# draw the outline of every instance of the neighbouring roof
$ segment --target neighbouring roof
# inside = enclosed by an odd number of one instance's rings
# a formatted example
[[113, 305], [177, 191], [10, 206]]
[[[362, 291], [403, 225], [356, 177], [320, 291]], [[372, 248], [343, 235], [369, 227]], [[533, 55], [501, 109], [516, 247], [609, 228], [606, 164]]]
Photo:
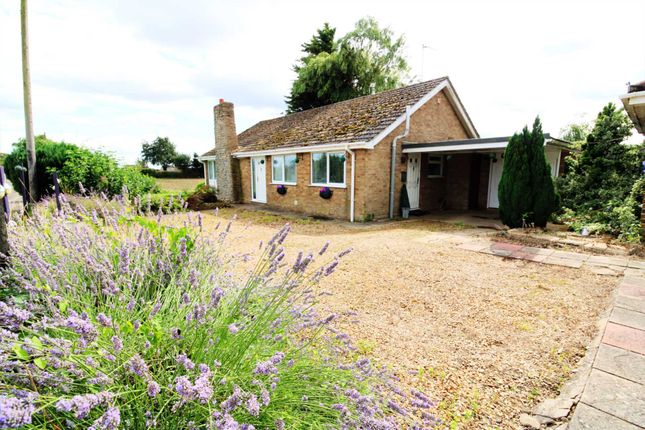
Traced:
[[[238, 135], [239, 151], [260, 151], [281, 148], [310, 146], [323, 144], [367, 142], [377, 136], [398, 118], [405, 114], [406, 106], [415, 104], [448, 78], [444, 77], [396, 89], [361, 97], [260, 122]], [[205, 156], [214, 151], [209, 151]]]
[[645, 81], [642, 82], [628, 85], [628, 93], [620, 97], [626, 111], [633, 123], [635, 127], [640, 133], [645, 134]]
[[214, 148], [199, 156], [202, 157], [208, 157], [215, 156], [216, 154], [216, 149]]
[[[500, 137], [469, 139], [432, 142], [403, 142], [402, 148], [404, 153], [419, 152], [439, 153], [462, 152], [476, 152], [480, 151], [484, 152], [499, 149], [504, 149], [511, 138], [511, 136]], [[551, 137], [549, 133], [544, 133], [545, 145], [567, 150], [572, 150], [572, 144], [564, 140]]]

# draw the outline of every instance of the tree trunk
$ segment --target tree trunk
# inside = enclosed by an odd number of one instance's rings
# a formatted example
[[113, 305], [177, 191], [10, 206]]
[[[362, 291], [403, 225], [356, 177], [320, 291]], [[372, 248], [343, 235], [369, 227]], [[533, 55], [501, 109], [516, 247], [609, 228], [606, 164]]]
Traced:
[[21, 24], [22, 46], [22, 61], [23, 83], [24, 109], [25, 118], [26, 138], [27, 165], [28, 169], [29, 203], [32, 204], [37, 197], [36, 168], [36, 156], [32, 114], [31, 91], [28, 40], [27, 0], [21, 0]]

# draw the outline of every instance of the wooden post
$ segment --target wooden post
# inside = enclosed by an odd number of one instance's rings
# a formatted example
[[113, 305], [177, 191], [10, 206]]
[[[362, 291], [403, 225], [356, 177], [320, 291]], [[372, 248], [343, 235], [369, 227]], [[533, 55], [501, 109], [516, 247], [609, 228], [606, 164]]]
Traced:
[[5, 177], [4, 167], [0, 166], [0, 184], [3, 189], [2, 193], [4, 194], [0, 200], [1, 209], [0, 220], [0, 268], [5, 268], [7, 264], [7, 259], [10, 250], [9, 246], [8, 237], [7, 223], [9, 219], [10, 208], [9, 205], [9, 201], [6, 190], [7, 190], [6, 175]]
[[58, 213], [60, 215], [61, 211], [62, 211], [60, 195], [60, 189], [57, 172], [53, 172], [53, 177], [55, 196]]
[[31, 205], [38, 198], [37, 194], [36, 179], [36, 153], [33, 126], [30, 71], [29, 58], [28, 25], [27, 0], [21, 0], [21, 25], [22, 49], [23, 96], [26, 136], [26, 150], [27, 156], [29, 197], [28, 204]]

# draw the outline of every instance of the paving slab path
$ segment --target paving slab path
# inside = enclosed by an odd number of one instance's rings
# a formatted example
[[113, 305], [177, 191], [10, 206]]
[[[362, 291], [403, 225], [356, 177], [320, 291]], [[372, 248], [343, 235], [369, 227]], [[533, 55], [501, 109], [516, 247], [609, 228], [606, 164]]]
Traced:
[[608, 317], [603, 323], [600, 336], [593, 344], [582, 364], [579, 376], [565, 385], [559, 398], [547, 400], [536, 407], [532, 415], [524, 414], [520, 423], [526, 428], [542, 428], [556, 424], [558, 430], [607, 429], [626, 430], [645, 429], [645, 262], [627, 257], [589, 255], [506, 243], [478, 240], [460, 244], [457, 248], [509, 258], [515, 258], [543, 264], [551, 264], [577, 268], [586, 267], [600, 275], [623, 276], [616, 292], [613, 305]]

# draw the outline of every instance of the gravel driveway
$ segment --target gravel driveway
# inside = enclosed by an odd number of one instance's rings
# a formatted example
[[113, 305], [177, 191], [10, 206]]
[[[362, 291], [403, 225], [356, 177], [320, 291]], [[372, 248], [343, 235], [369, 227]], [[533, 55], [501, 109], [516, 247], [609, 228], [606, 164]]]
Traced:
[[[320, 308], [338, 313], [353, 311], [358, 313], [357, 321], [338, 322], [354, 339], [361, 352], [377, 362], [389, 365], [407, 384], [424, 389], [439, 402], [437, 414], [447, 423], [462, 429], [514, 429], [518, 427], [518, 416], [542, 399], [554, 396], [562, 382], [568, 378], [596, 330], [598, 316], [609, 304], [609, 296], [619, 279], [595, 275], [586, 269], [574, 269], [501, 258], [457, 249], [455, 245], [464, 241], [463, 236], [472, 233], [454, 226], [427, 221], [402, 223], [353, 225], [337, 222], [300, 222], [296, 219], [286, 245], [292, 255], [299, 250], [316, 250], [330, 239], [332, 252], [351, 247], [355, 250], [344, 259], [336, 273], [324, 281], [320, 288], [332, 292], [333, 296], [323, 296]], [[240, 251], [255, 252], [259, 241], [270, 237], [284, 221], [281, 217], [243, 211], [234, 230], [235, 242]], [[205, 213], [205, 228], [208, 232], [219, 221], [231, 216], [234, 210], [226, 209], [217, 217]]]

